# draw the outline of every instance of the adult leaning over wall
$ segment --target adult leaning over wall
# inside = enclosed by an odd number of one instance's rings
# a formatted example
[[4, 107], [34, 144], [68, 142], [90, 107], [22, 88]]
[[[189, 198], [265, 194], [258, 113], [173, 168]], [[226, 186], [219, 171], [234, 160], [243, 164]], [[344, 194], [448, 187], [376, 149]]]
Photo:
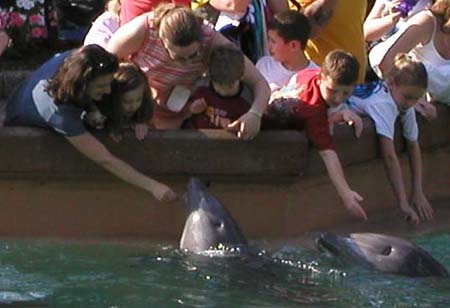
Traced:
[[386, 76], [392, 68], [395, 56], [399, 53], [407, 53], [414, 59], [421, 62], [425, 65], [428, 75], [428, 84], [427, 91], [430, 95], [432, 99], [450, 104], [450, 85], [449, 81], [450, 75], [450, 0], [436, 0], [429, 10], [422, 11], [411, 17], [405, 25], [397, 32], [387, 40], [376, 45], [371, 51], [369, 55], [370, 64], [379, 75], [381, 77]]
[[67, 51], [57, 55], [45, 63], [39, 68], [15, 90], [9, 98], [6, 113], [5, 126], [34, 126], [46, 128], [50, 128], [63, 135], [70, 144], [87, 157], [121, 179], [152, 193], [159, 201], [170, 201], [176, 198], [175, 193], [167, 186], [155, 180], [140, 173], [110, 153], [105, 146], [86, 130], [82, 118], [82, 113], [94, 102], [101, 101], [104, 95], [110, 93], [113, 76], [118, 67], [118, 58], [97, 45], [88, 45], [74, 51]]
[[[212, 47], [231, 43], [220, 34], [203, 23], [202, 19], [200, 18], [188, 8], [173, 4], [161, 4], [152, 12], [144, 14], [134, 19], [120, 28], [115, 33], [108, 44], [107, 49], [121, 58], [131, 56], [132, 60], [148, 75], [149, 85], [156, 103], [153, 119], [153, 125], [158, 129], [177, 129], [188, 115], [187, 108], [176, 108], [188, 99], [188, 89], [192, 89], [194, 84], [207, 70], [207, 60]], [[228, 129], [235, 132], [241, 139], [251, 139], [259, 132], [262, 114], [266, 108], [270, 93], [268, 84], [250, 61], [246, 57], [243, 80], [254, 92], [254, 100], [250, 111], [229, 125]]]

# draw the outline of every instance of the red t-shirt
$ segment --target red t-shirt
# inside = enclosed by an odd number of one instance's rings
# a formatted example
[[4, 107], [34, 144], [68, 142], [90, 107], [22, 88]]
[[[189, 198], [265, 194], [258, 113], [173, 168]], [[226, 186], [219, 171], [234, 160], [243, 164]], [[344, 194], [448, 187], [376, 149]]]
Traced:
[[126, 23], [136, 17], [144, 13], [151, 11], [161, 3], [167, 2], [171, 2], [183, 5], [190, 6], [191, 0], [122, 0], [121, 3], [120, 17], [120, 21], [121, 25]]
[[327, 105], [320, 93], [319, 85], [320, 69], [305, 69], [295, 75], [296, 81], [296, 88], [300, 90], [297, 98], [281, 99], [275, 99], [268, 107], [263, 120], [263, 127], [270, 129], [294, 129], [305, 130], [307, 138], [317, 150], [335, 149], [330, 133], [327, 111]]
[[219, 94], [211, 87], [199, 87], [192, 95], [190, 99], [190, 103], [199, 98], [204, 98], [207, 104], [207, 109], [202, 113], [193, 115], [188, 121], [186, 127], [190, 128], [219, 129], [225, 128], [229, 124], [236, 120], [248, 111], [251, 105], [241, 96], [242, 90], [236, 95], [224, 97]]

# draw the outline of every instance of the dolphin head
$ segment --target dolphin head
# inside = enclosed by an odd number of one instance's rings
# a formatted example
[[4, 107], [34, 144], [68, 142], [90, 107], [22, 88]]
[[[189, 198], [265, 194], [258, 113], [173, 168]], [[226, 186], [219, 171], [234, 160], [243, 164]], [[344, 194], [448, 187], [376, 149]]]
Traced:
[[396, 237], [387, 235], [370, 233], [356, 233], [345, 236], [340, 236], [329, 233], [322, 233], [317, 239], [318, 248], [350, 262], [355, 262], [368, 265], [380, 271], [416, 277], [425, 276], [431, 276], [448, 277], [448, 271], [426, 251], [409, 241]]
[[222, 204], [213, 196], [208, 192], [206, 187], [198, 178], [191, 178], [188, 184], [187, 191], [184, 197], [185, 208], [187, 212], [187, 217], [180, 243], [180, 248], [191, 252], [198, 253], [220, 249], [235, 249], [233, 248], [244, 249], [248, 243], [234, 220]]

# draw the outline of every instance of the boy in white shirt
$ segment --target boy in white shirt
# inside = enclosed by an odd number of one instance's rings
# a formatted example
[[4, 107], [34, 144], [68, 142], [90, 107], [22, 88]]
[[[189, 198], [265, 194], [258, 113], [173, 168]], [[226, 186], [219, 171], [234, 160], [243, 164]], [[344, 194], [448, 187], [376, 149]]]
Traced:
[[271, 56], [266, 56], [259, 59], [256, 65], [256, 67], [266, 79], [269, 84], [272, 91], [276, 90], [287, 84], [292, 76], [301, 70], [308, 68], [320, 68], [315, 63], [307, 59], [304, 51], [311, 32], [311, 27], [306, 16], [297, 11], [286, 11], [275, 15], [273, 19], [268, 25], [268, 43]]

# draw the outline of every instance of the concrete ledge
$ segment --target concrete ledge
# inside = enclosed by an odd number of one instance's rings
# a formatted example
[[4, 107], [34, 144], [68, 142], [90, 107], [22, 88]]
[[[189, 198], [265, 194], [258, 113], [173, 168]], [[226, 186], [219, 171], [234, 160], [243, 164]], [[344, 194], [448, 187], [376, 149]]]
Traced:
[[[105, 134], [95, 134], [113, 153], [144, 173], [155, 175], [195, 175], [281, 176], [316, 175], [326, 172], [316, 151], [310, 148], [303, 132], [293, 131], [263, 131], [254, 140], [246, 142], [238, 140], [231, 134], [217, 130], [184, 130], [180, 131], [152, 131], [143, 142], [138, 142], [130, 131], [120, 144], [113, 143]], [[0, 151], [0, 177], [41, 178], [91, 178], [108, 176], [105, 171], [81, 155], [61, 136], [49, 130], [23, 127], [0, 127], [0, 143], [5, 151]], [[364, 133], [358, 141], [354, 136], [353, 128], [343, 125], [335, 127], [334, 136], [339, 155], [344, 165], [358, 164], [371, 161], [379, 157], [378, 144], [373, 122], [366, 117]], [[419, 117], [421, 134], [420, 141], [423, 149], [450, 144], [450, 108], [439, 104], [439, 118], [431, 123]], [[396, 137], [396, 147], [400, 153], [404, 148], [400, 130]]]
[[[127, 134], [122, 143], [116, 144], [103, 134], [96, 135], [113, 153], [144, 173], [155, 175], [180, 175], [189, 174], [212, 175], [297, 175], [304, 171], [306, 160], [301, 158], [306, 157], [307, 143], [304, 135], [296, 131], [264, 132], [254, 140], [250, 142], [239, 141], [228, 133], [212, 130], [196, 131], [187, 130], [183, 131], [159, 131], [151, 132], [144, 141], [139, 142], [131, 134]], [[93, 178], [107, 176], [107, 172], [102, 169], [76, 151], [64, 138], [53, 132], [34, 128], [16, 127], [1, 127], [0, 132], [0, 142], [6, 151], [0, 151], [0, 177], [41, 178]]]

